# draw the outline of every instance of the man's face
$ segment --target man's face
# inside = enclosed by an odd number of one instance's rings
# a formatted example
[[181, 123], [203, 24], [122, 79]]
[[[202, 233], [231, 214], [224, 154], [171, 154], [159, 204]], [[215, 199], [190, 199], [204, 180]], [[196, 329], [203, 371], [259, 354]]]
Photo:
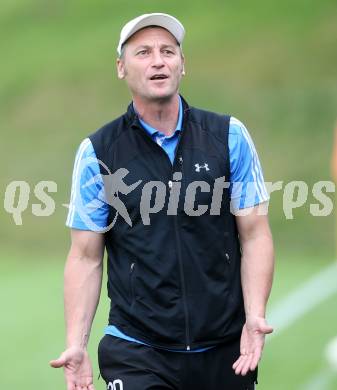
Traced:
[[172, 97], [177, 93], [184, 68], [184, 60], [180, 48], [172, 34], [160, 27], [145, 28], [137, 32], [127, 41], [122, 58], [117, 60], [118, 78], [125, 79], [134, 98], [137, 97], [147, 100], [168, 99]]

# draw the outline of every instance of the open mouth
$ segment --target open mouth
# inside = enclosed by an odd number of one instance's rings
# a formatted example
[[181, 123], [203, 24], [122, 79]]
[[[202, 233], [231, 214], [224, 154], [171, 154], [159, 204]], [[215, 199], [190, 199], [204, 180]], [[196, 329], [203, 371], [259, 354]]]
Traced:
[[163, 80], [168, 78], [168, 76], [164, 74], [155, 74], [157, 75], [153, 75], [150, 79], [151, 80]]

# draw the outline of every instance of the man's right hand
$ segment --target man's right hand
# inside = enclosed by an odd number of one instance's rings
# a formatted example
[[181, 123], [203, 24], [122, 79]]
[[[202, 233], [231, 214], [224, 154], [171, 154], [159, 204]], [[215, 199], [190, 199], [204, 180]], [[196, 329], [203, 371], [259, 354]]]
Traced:
[[92, 366], [87, 352], [85, 349], [78, 347], [70, 347], [64, 351], [58, 359], [50, 361], [50, 365], [55, 368], [59, 368], [63, 367], [67, 386], [67, 390], [75, 390], [79, 389], [84, 390], [94, 390]]

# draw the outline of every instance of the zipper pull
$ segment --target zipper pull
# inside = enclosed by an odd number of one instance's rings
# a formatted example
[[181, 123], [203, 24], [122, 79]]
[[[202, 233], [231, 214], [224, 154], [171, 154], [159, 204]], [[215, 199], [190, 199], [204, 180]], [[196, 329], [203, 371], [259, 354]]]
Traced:
[[135, 265], [134, 261], [132, 264], [131, 262], [130, 269], [130, 273], [132, 273]]
[[[179, 172], [174, 172], [172, 176], [172, 177], [176, 184], [180, 181], [182, 180], [182, 172], [177, 171]], [[173, 185], [173, 181], [171, 180], [168, 181], [169, 190], [172, 190]]]
[[189, 351], [190, 351], [190, 347], [191, 346], [187, 345], [186, 350]]

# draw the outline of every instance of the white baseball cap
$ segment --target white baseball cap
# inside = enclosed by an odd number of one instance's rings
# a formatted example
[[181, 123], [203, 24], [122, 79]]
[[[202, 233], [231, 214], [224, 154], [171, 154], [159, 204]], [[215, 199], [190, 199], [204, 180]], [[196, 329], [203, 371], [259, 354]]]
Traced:
[[118, 54], [120, 57], [121, 53], [122, 45], [135, 33], [139, 30], [145, 27], [150, 26], [157, 26], [162, 27], [169, 31], [176, 39], [180, 46], [185, 34], [185, 30], [183, 26], [179, 20], [172, 16], [168, 14], [160, 13], [152, 13], [150, 14], [144, 14], [133, 19], [124, 25], [121, 31], [119, 43], [117, 49]]

